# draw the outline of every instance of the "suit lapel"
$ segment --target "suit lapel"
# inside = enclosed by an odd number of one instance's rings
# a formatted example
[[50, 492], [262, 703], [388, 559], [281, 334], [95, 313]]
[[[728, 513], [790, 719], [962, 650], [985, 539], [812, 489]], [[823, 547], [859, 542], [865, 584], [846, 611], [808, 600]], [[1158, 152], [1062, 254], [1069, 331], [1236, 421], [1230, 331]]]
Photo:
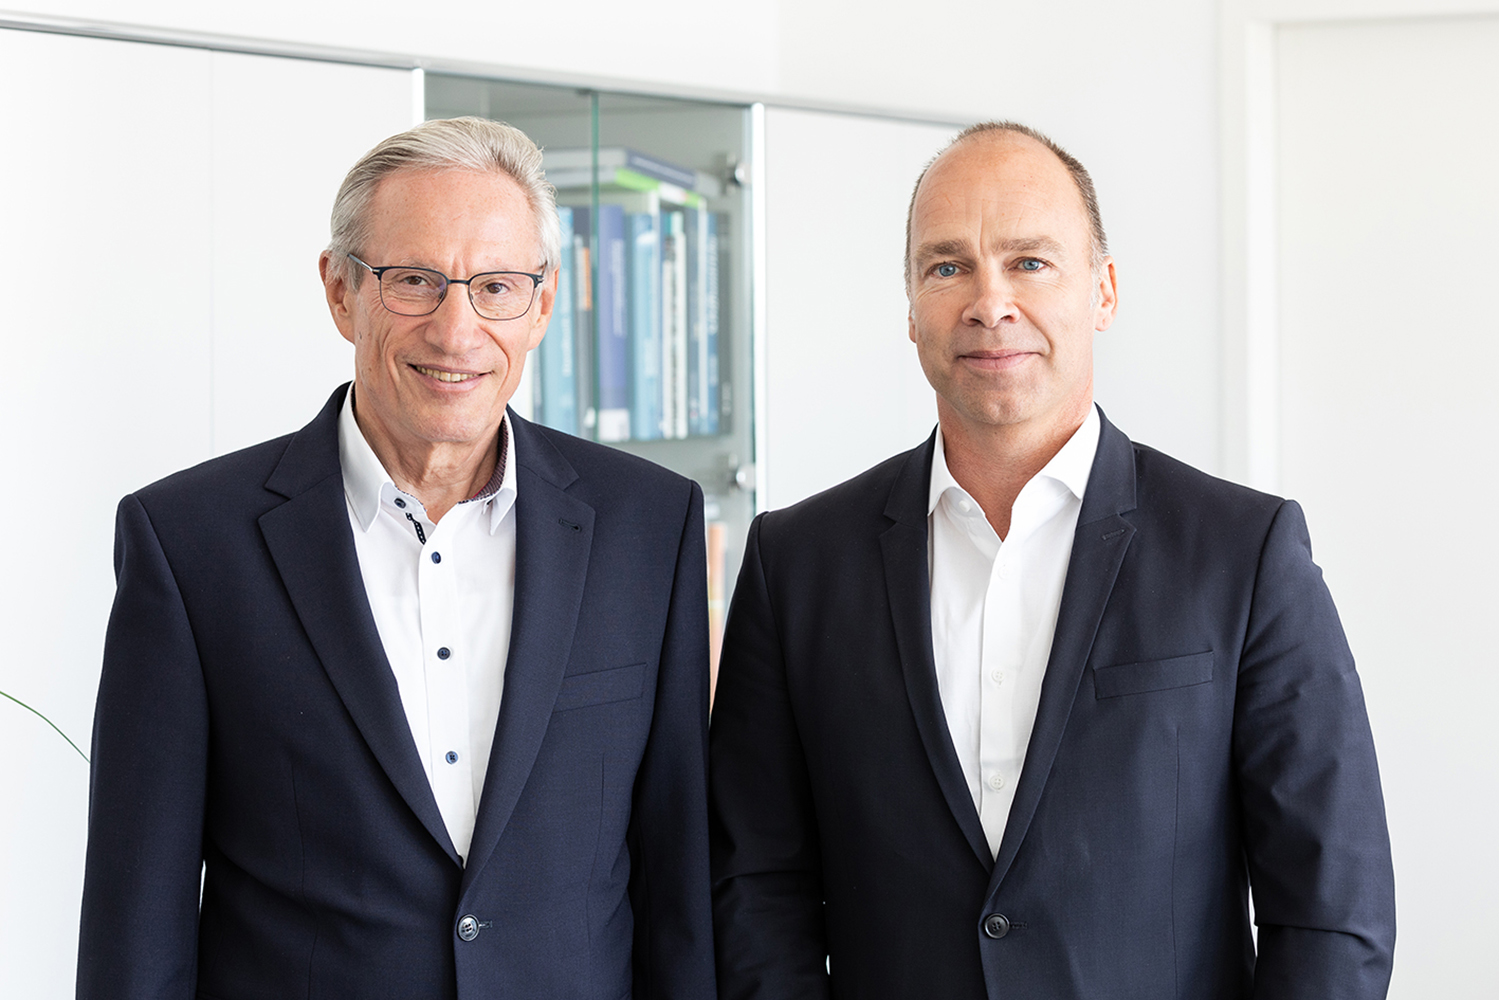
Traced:
[[961, 830], [987, 871], [994, 862], [948, 729], [937, 682], [931, 630], [926, 505], [935, 437], [909, 454], [892, 487], [884, 514], [894, 522], [880, 537], [889, 602], [906, 689], [921, 740], [943, 794]]
[[384, 652], [363, 585], [347, 511], [339, 459], [337, 421], [345, 390], [339, 389], [312, 423], [294, 436], [266, 487], [289, 499], [262, 516], [259, 522], [267, 545], [298, 616], [324, 668], [359, 731], [397, 791], [432, 836], [457, 863], [459, 859], [440, 814], [411, 734], [394, 676]]
[[1101, 414], [1100, 439], [1079, 516], [1051, 650], [1042, 685], [1039, 705], [1023, 768], [991, 876], [990, 894], [997, 888], [1012, 864], [1036, 810], [1069, 719], [1098, 627], [1135, 528], [1120, 515], [1135, 509], [1135, 471], [1133, 444]]
[[463, 883], [465, 892], [491, 855], [527, 781], [546, 732], [576, 630], [588, 568], [595, 514], [594, 508], [564, 492], [578, 477], [573, 467], [536, 428], [510, 414], [517, 458], [516, 545], [516, 578], [511, 640], [507, 658], [499, 717]]

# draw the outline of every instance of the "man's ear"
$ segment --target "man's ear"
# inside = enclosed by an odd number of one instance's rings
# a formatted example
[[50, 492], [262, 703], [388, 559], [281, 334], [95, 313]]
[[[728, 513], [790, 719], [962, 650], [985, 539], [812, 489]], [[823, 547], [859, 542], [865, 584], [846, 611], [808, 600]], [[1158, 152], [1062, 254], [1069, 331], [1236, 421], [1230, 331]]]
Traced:
[[1100, 269], [1096, 272], [1094, 297], [1096, 302], [1095, 311], [1094, 328], [1096, 332], [1103, 332], [1111, 326], [1116, 315], [1118, 302], [1117, 275], [1113, 258], [1108, 255]]
[[318, 267], [330, 313], [341, 335], [351, 343], [355, 343], [354, 316], [354, 298], [355, 292], [348, 279], [348, 268], [340, 261], [335, 261], [330, 251], [325, 250], [319, 255]]
[[555, 266], [543, 280], [539, 288], [538, 300], [531, 316], [532, 327], [528, 341], [528, 350], [534, 350], [540, 343], [545, 333], [554, 310], [559, 271]]

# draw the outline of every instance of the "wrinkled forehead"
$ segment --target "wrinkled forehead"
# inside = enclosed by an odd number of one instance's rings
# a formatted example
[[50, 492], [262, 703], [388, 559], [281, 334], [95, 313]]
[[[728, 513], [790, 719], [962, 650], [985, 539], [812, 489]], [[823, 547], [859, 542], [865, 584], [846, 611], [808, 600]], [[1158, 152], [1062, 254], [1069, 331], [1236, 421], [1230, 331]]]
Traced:
[[530, 255], [540, 249], [540, 231], [536, 213], [521, 185], [506, 173], [453, 168], [449, 169], [405, 169], [392, 172], [379, 182], [369, 202], [366, 222], [371, 242], [406, 241], [482, 240]]

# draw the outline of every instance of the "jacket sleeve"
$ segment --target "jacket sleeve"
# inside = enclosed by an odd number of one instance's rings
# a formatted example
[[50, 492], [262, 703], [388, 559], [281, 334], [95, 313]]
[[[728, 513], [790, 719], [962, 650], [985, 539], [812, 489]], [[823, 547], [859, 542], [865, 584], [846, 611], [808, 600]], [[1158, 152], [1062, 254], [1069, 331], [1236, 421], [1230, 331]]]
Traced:
[[78, 1000], [187, 1000], [196, 994], [197, 933], [208, 737], [207, 701], [194, 638], [173, 573], [146, 511], [134, 496], [127, 496], [117, 510], [115, 557], [117, 591], [107, 630], [93, 732], [88, 834], [78, 958]]
[[762, 553], [763, 514], [752, 524], [726, 627], [711, 729], [711, 826], [716, 944], [720, 996], [727, 1000], [754, 998], [827, 998], [829, 993], [819, 838], [806, 760], [798, 731]]
[[706, 562], [702, 492], [693, 482], [681, 537], [661, 655], [650, 735], [637, 775], [628, 837], [632, 858], [630, 894], [635, 921], [633, 995], [640, 1000], [712, 1000], [714, 993], [711, 912], [708, 877], [707, 792], [708, 649], [707, 636]]
[[1310, 544], [1300, 507], [1288, 501], [1276, 513], [1262, 550], [1239, 675], [1232, 745], [1240, 790], [1248, 865], [1259, 930], [1254, 995], [1258, 1000], [1384, 998], [1390, 979], [1395, 931], [1393, 868], [1374, 747], [1358, 676], [1332, 600], [1311, 557]]

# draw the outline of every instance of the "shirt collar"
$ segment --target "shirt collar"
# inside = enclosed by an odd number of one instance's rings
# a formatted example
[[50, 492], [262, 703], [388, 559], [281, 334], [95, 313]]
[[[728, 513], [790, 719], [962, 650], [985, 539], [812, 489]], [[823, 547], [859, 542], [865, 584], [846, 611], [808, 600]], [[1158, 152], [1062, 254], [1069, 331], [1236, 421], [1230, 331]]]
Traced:
[[[340, 461], [347, 499], [362, 531], [369, 531], [379, 513], [385, 488], [398, 489], [359, 428], [353, 412], [354, 388], [352, 384], [340, 411], [338, 428]], [[512, 505], [517, 492], [515, 444], [507, 414], [501, 421], [498, 461], [494, 475], [475, 495], [462, 503], [490, 504], [489, 532], [493, 534]]]
[[[1087, 487], [1101, 431], [1101, 424], [1096, 405], [1090, 405], [1086, 418], [1077, 430], [1036, 476], [1055, 480], [1081, 500]], [[964, 498], [969, 496], [952, 475], [946, 461], [943, 437], [940, 426], [936, 435], [930, 482], [927, 512], [930, 516], [948, 489], [957, 490]]]

